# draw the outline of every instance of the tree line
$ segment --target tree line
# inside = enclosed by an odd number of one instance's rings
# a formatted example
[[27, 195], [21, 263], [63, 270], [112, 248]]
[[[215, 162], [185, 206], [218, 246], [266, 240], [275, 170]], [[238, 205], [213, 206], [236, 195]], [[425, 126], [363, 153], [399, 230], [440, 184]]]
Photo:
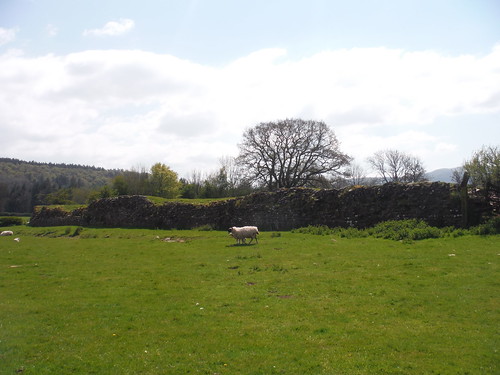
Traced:
[[[333, 130], [325, 122], [299, 119], [286, 119], [273, 122], [260, 123], [244, 131], [237, 157], [221, 157], [218, 170], [205, 175], [195, 170], [187, 177], [180, 178], [170, 167], [162, 163], [156, 163], [149, 170], [144, 167], [130, 170], [106, 170], [102, 168], [57, 164], [26, 162], [15, 159], [0, 158], [0, 212], [31, 212], [33, 206], [43, 204], [84, 204], [100, 198], [122, 195], [147, 195], [168, 198], [217, 198], [239, 196], [262, 190], [273, 191], [281, 188], [302, 187], [325, 188], [340, 188], [351, 185], [366, 185], [392, 182], [411, 183], [425, 180], [426, 171], [422, 162], [418, 157], [396, 150], [380, 150], [366, 160], [372, 171], [376, 173], [377, 178], [368, 178], [365, 169], [353, 162], [353, 157], [341, 151], [339, 142]], [[466, 171], [471, 186], [480, 187], [487, 191], [487, 196], [499, 196], [500, 164], [499, 147], [485, 146], [460, 168], [454, 172], [455, 181], [459, 183]]]
[[123, 172], [122, 170], [107, 170], [103, 168], [70, 164], [43, 163], [31, 161], [25, 161], [9, 158], [0, 158], [0, 212], [29, 213], [35, 205], [48, 204], [57, 196], [71, 193], [71, 201], [85, 202], [92, 192], [105, 185], [115, 176]]

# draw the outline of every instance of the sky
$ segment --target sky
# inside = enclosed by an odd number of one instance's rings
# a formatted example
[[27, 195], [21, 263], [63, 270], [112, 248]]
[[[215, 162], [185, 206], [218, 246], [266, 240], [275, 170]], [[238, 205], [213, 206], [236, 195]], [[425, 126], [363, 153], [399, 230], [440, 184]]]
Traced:
[[194, 171], [210, 173], [220, 168], [220, 159], [237, 155], [244, 131], [260, 123], [289, 118], [323, 121], [333, 130], [340, 143], [340, 150], [354, 158], [354, 162], [370, 174], [366, 159], [381, 150], [394, 149], [419, 157], [427, 171], [459, 167], [484, 145], [500, 146], [500, 1], [496, 0], [175, 0], [0, 0], [0, 156], [30, 161], [90, 165], [112, 169], [148, 168], [160, 161], [187, 179]]

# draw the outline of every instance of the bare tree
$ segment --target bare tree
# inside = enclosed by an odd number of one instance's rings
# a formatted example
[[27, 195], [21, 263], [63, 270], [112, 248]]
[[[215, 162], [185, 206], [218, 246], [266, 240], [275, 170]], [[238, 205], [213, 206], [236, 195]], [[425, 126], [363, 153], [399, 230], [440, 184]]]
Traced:
[[392, 181], [399, 181], [401, 176], [402, 166], [402, 156], [399, 151], [391, 150], [377, 151], [373, 156], [367, 159], [368, 162], [374, 171], [377, 172], [385, 184], [386, 183]]
[[420, 159], [414, 156], [395, 150], [385, 150], [377, 152], [367, 160], [370, 165], [379, 175], [384, 183], [393, 182], [401, 182], [405, 183], [412, 182], [424, 181], [426, 172]]
[[196, 185], [201, 187], [203, 181], [202, 176], [202, 172], [195, 169], [193, 170], [192, 171], [190, 177], [187, 179], [188, 183]]
[[405, 172], [403, 178], [403, 182], [413, 182], [426, 181], [426, 171], [420, 159], [414, 156], [410, 155], [406, 155], [405, 160], [404, 158]]
[[232, 191], [236, 190], [240, 182], [243, 178], [242, 175], [241, 170], [238, 166], [234, 157], [230, 156], [224, 156], [219, 159], [219, 163], [222, 169], [225, 171], [229, 190]]
[[228, 190], [227, 192], [228, 196], [237, 196], [249, 194], [253, 190], [250, 182], [246, 177], [244, 171], [238, 164], [236, 158], [232, 156], [224, 156], [219, 159], [220, 167], [225, 171], [228, 185]]
[[351, 158], [339, 150], [339, 143], [334, 133], [324, 122], [312, 121], [306, 121], [299, 119], [288, 119], [275, 122], [261, 123], [252, 128], [246, 130], [243, 135], [243, 141], [239, 145], [240, 153], [237, 160], [251, 181], [261, 183], [271, 190], [301, 186], [314, 186], [317, 182], [322, 181], [327, 174], [337, 175], [343, 167], [349, 164]]
[[350, 184], [353, 185], [365, 185], [366, 183], [366, 174], [364, 170], [360, 165], [355, 163], [351, 163], [351, 164], [347, 171]]
[[463, 167], [459, 167], [452, 170], [452, 182], [459, 185], [461, 184], [463, 177], [465, 171]]

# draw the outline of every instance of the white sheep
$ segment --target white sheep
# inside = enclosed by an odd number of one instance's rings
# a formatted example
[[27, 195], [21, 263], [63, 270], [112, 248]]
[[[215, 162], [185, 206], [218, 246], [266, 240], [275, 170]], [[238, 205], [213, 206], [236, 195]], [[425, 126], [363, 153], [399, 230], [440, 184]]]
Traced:
[[245, 226], [243, 227], [232, 227], [228, 229], [228, 232], [232, 237], [236, 239], [237, 243], [237, 244], [242, 243], [246, 243], [245, 239], [250, 237], [250, 244], [254, 238], [257, 244], [258, 243], [257, 236], [259, 233], [258, 228], [255, 226]]
[[13, 231], [2, 231], [0, 234], [0, 236], [9, 236], [13, 235]]

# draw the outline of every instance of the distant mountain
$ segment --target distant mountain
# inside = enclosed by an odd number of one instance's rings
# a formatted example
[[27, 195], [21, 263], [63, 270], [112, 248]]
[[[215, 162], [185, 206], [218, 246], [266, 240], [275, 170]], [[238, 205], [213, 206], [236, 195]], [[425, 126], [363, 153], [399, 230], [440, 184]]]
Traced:
[[426, 174], [426, 178], [430, 181], [434, 182], [435, 181], [445, 182], [449, 183], [453, 182], [452, 177], [453, 170], [457, 168], [442, 168], [433, 171]]

